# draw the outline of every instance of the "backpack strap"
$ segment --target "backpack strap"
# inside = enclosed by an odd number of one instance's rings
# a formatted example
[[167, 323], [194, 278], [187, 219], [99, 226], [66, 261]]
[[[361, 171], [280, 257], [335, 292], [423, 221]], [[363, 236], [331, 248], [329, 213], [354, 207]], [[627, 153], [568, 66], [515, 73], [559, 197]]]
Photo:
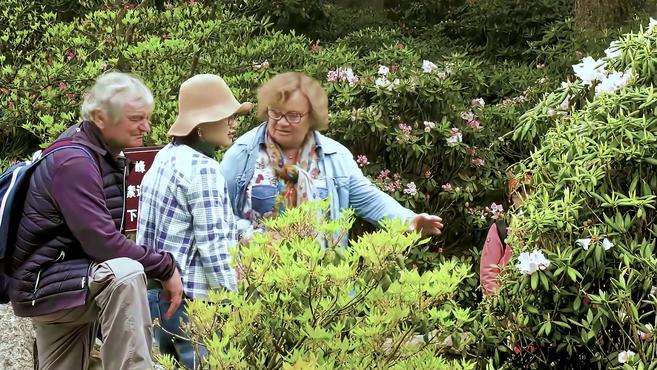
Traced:
[[57, 141], [43, 151], [40, 157], [35, 161], [39, 162], [45, 159], [49, 155], [61, 150], [66, 149], [77, 149], [82, 150], [94, 163], [98, 163], [96, 157], [82, 144], [75, 143], [68, 139], [65, 139]]

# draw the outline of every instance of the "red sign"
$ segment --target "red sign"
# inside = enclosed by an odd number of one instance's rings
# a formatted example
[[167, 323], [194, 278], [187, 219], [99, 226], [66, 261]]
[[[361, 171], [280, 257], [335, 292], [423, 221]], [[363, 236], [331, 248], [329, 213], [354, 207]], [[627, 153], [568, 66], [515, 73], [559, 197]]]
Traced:
[[139, 147], [135, 148], [124, 149], [124, 153], [130, 162], [130, 165], [126, 180], [124, 218], [125, 221], [124, 232], [133, 232], [137, 231], [138, 212], [139, 201], [141, 193], [141, 183], [145, 174], [152, 165], [157, 152], [163, 147]]

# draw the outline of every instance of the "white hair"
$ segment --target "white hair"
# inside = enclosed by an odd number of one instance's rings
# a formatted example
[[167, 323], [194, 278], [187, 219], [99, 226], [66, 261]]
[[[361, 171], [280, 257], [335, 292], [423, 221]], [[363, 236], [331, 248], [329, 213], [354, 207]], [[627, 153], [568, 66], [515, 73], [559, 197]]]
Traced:
[[97, 110], [101, 110], [107, 114], [111, 122], [116, 123], [122, 117], [124, 105], [127, 101], [145, 106], [152, 107], [154, 102], [153, 96], [150, 90], [145, 86], [143, 82], [131, 74], [115, 71], [102, 74], [96, 80], [92, 88], [85, 94], [81, 109], [81, 116], [84, 121], [92, 121], [92, 113]]

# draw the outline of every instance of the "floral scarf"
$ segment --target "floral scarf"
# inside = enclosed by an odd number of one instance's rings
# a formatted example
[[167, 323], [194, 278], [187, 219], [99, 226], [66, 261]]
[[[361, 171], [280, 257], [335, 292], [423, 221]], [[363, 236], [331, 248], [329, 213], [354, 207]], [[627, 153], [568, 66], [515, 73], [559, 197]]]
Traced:
[[279, 192], [274, 209], [274, 214], [279, 214], [286, 209], [290, 209], [310, 200], [320, 199], [313, 180], [317, 178], [320, 172], [316, 144], [314, 136], [310, 133], [299, 151], [298, 159], [296, 164], [288, 162], [280, 146], [273, 141], [267, 133], [265, 138], [266, 150], [270, 160], [269, 162], [279, 180], [278, 188]]

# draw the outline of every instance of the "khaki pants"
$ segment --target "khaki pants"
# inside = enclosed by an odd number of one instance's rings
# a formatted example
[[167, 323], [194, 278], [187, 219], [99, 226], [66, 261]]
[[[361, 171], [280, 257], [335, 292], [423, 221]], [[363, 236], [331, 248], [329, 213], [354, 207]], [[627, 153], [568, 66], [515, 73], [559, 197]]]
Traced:
[[154, 367], [151, 356], [152, 330], [146, 286], [146, 278], [141, 264], [129, 258], [118, 258], [92, 265], [89, 280], [90, 293], [86, 305], [32, 318], [36, 331], [39, 365], [40, 369], [86, 370], [89, 365], [90, 351], [95, 340], [98, 327], [100, 326], [103, 342], [101, 349], [103, 368], [108, 370], [131, 369], [150, 369]]

